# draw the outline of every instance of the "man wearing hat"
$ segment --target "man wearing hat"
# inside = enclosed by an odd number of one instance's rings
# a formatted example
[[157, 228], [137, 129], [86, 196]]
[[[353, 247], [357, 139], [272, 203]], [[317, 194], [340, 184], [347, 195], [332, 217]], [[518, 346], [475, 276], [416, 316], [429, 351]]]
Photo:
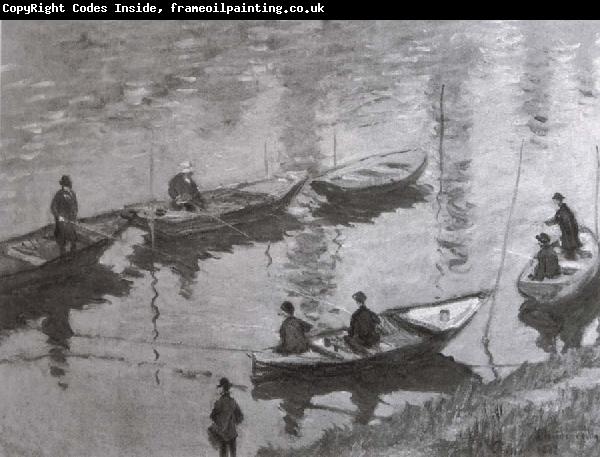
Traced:
[[548, 225], [558, 224], [561, 230], [561, 246], [565, 253], [565, 258], [575, 258], [575, 251], [582, 246], [582, 244], [579, 239], [579, 228], [574, 214], [564, 201], [565, 197], [558, 192], [553, 195], [553, 201], [558, 207], [554, 217], [544, 222]]
[[300, 354], [306, 352], [309, 348], [309, 340], [305, 334], [311, 330], [312, 325], [294, 316], [294, 307], [292, 303], [288, 301], [284, 301], [280, 308], [280, 315], [284, 316], [285, 318], [280, 327], [280, 343], [274, 351], [284, 354]]
[[230, 395], [231, 382], [227, 378], [222, 377], [217, 387], [222, 389], [220, 398], [215, 403], [209, 418], [214, 422], [208, 430], [218, 439], [220, 446], [220, 457], [227, 457], [228, 453], [232, 457], [236, 457], [236, 444], [237, 432], [236, 425], [241, 423], [243, 419], [243, 414], [238, 404]]
[[57, 191], [51, 203], [51, 211], [55, 219], [55, 239], [59, 247], [61, 257], [66, 254], [66, 244], [70, 243], [70, 252], [74, 251], [76, 247], [77, 235], [75, 227], [78, 211], [78, 205], [76, 195], [72, 188], [72, 182], [69, 176], [63, 175], [59, 182], [61, 189]]
[[376, 327], [381, 323], [379, 316], [375, 313], [366, 307], [366, 296], [362, 291], [358, 291], [351, 296], [360, 307], [352, 314], [349, 331], [344, 340], [354, 349], [360, 349], [372, 347], [378, 344], [380, 340], [380, 336]]
[[562, 273], [559, 264], [558, 257], [550, 243], [550, 237], [545, 233], [541, 233], [535, 237], [540, 244], [540, 249], [536, 256], [537, 262], [533, 274], [528, 276], [531, 280], [542, 281], [547, 278], [553, 278], [558, 276]]
[[172, 200], [172, 208], [180, 210], [194, 211], [199, 208], [204, 208], [205, 204], [204, 200], [199, 191], [196, 182], [192, 179], [193, 169], [191, 162], [185, 161], [180, 164], [181, 172], [176, 175], [170, 180], [168, 192]]

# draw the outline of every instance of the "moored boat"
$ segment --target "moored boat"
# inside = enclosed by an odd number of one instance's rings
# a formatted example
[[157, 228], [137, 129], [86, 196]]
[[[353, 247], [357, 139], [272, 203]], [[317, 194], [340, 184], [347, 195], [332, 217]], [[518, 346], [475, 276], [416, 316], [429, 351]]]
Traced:
[[152, 224], [156, 235], [165, 238], [170, 238], [217, 230], [225, 227], [254, 222], [284, 209], [301, 189], [306, 179], [292, 174], [286, 176], [230, 186], [201, 192], [206, 202], [206, 208], [195, 212], [189, 211], [179, 211], [171, 209], [169, 202], [159, 201], [130, 205], [126, 206], [122, 216], [129, 219], [133, 224], [145, 229], [151, 229]]
[[359, 353], [352, 350], [344, 341], [345, 329], [320, 333], [310, 339], [310, 350], [302, 354], [283, 355], [271, 350], [256, 352], [249, 354], [252, 360], [252, 374], [254, 380], [269, 379], [274, 376], [319, 377], [337, 376], [381, 366], [382, 363], [398, 362], [409, 363], [435, 354], [440, 351], [447, 341], [467, 325], [489, 295], [486, 291], [423, 305], [387, 310], [380, 314], [381, 322], [381, 341], [376, 347], [365, 349]]
[[87, 218], [79, 219], [76, 224], [78, 239], [75, 251], [69, 253], [63, 257], [59, 257], [59, 250], [54, 238], [54, 225], [50, 224], [35, 231], [0, 242], [0, 292], [4, 293], [40, 281], [52, 280], [71, 271], [96, 263], [116, 235], [127, 226], [127, 221], [123, 220], [119, 212], [111, 212]]
[[581, 227], [580, 238], [583, 246], [577, 251], [575, 259], [566, 259], [561, 248], [554, 248], [558, 256], [561, 273], [557, 278], [547, 278], [542, 281], [537, 281], [530, 278], [533, 274], [537, 261], [534, 257], [525, 267], [519, 277], [517, 285], [521, 294], [535, 300], [540, 303], [553, 304], [565, 302], [576, 297], [590, 282], [598, 272], [598, 241], [595, 235], [587, 227]]
[[402, 189], [416, 182], [426, 168], [427, 156], [425, 152], [419, 149], [404, 150], [375, 155], [352, 161], [329, 170], [311, 182], [311, 187], [317, 192], [331, 200], [367, 198], [392, 191]]

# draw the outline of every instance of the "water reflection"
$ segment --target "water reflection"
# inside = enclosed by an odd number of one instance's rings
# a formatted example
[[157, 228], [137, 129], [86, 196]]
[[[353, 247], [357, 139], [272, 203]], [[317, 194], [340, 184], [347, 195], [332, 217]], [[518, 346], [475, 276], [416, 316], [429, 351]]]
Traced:
[[48, 355], [50, 363], [49, 373], [58, 379], [59, 386], [67, 389], [67, 384], [63, 379], [68, 370], [68, 358], [70, 347], [70, 339], [75, 335], [70, 323], [70, 311], [95, 303], [103, 303], [109, 300], [103, 297], [107, 295], [120, 297], [129, 293], [131, 283], [112, 271], [104, 265], [97, 264], [71, 272], [59, 281], [33, 284], [18, 290], [13, 290], [11, 294], [2, 296], [2, 305], [0, 309], [0, 330], [20, 328], [26, 327], [28, 321], [41, 319], [40, 331], [46, 335], [49, 346]]
[[521, 306], [519, 312], [519, 318], [522, 322], [538, 331], [539, 335], [535, 342], [538, 347], [548, 353], [557, 353], [558, 339], [563, 342], [562, 353], [572, 348], [577, 348], [581, 346], [586, 327], [600, 314], [600, 280], [598, 276], [582, 293], [577, 299], [567, 303], [551, 306], [538, 303], [533, 300], [526, 300]]
[[[128, 258], [132, 266], [147, 271], [153, 271], [155, 263], [161, 265], [167, 266], [180, 277], [180, 295], [190, 299], [192, 294], [194, 281], [198, 273], [202, 270], [201, 261], [212, 258], [219, 259], [218, 253], [232, 253], [235, 246], [250, 245], [254, 243], [273, 243], [281, 241], [293, 231], [301, 229], [302, 225], [298, 219], [287, 213], [281, 213], [254, 223], [236, 226], [239, 231], [226, 228], [216, 231], [203, 233], [179, 239], [167, 240], [156, 240], [155, 249], [151, 248], [149, 240], [144, 244], [133, 247], [133, 252]], [[265, 252], [266, 263], [273, 262], [269, 258], [269, 250], [267, 245]]]
[[[479, 379], [466, 365], [455, 362], [452, 358], [437, 354], [431, 360], [408, 367], [403, 365], [390, 365], [349, 376], [328, 378], [306, 381], [295, 379], [280, 380], [254, 384], [251, 396], [257, 400], [281, 400], [280, 408], [284, 413], [283, 420], [286, 433], [297, 436], [301, 434], [301, 423], [307, 410], [316, 409], [327, 409], [343, 414], [351, 414], [355, 423], [366, 424], [374, 417], [375, 411], [380, 403], [387, 404], [382, 397], [387, 394], [399, 391], [410, 391], [451, 393], [462, 383], [468, 379], [478, 383]], [[340, 391], [350, 392], [350, 401], [356, 406], [356, 411], [348, 411], [338, 408], [319, 405], [313, 401], [314, 397], [327, 395]]]
[[343, 204], [337, 203], [324, 202], [312, 210], [313, 216], [322, 218], [324, 223], [336, 225], [349, 225], [353, 223], [372, 223], [376, 217], [386, 212], [392, 212], [399, 208], [406, 209], [413, 208], [418, 203], [425, 203], [433, 188], [428, 185], [412, 185], [405, 189], [393, 191], [368, 201], [363, 201], [357, 200], [344, 202]]

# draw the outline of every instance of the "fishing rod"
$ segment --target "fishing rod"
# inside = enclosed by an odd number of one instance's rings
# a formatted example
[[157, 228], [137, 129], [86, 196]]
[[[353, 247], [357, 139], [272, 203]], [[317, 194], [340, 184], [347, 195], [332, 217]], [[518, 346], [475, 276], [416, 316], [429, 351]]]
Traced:
[[[114, 241], [119, 241], [120, 239], [111, 235], [105, 233], [91, 228], [87, 224], [83, 224], [75, 221], [69, 221], [65, 220], [65, 222], [73, 225], [78, 228], [92, 233], [105, 238], [110, 239]], [[164, 251], [162, 251], [153, 247], [148, 247], [141, 244], [137, 246], [143, 249], [151, 250], [176, 262], [192, 270], [200, 269], [200, 271], [205, 271], [196, 266], [192, 266], [176, 258], [170, 254]]]

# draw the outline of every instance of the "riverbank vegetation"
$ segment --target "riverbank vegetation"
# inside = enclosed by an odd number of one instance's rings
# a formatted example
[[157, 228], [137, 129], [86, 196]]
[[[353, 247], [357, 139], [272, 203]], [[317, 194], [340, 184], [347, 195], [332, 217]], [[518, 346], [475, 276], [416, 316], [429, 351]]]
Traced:
[[424, 457], [429, 456], [452, 457], [523, 456], [597, 457], [600, 447], [600, 347], [587, 347], [559, 355], [554, 355], [546, 362], [522, 365], [507, 377], [488, 384], [463, 384], [451, 395], [429, 401], [422, 405], [408, 405], [385, 420], [371, 425], [357, 425], [351, 428], [336, 428], [326, 431], [319, 441], [308, 447], [287, 450], [264, 448], [257, 453], [259, 457], [289, 456], [300, 457], [364, 457], [371, 456]]

